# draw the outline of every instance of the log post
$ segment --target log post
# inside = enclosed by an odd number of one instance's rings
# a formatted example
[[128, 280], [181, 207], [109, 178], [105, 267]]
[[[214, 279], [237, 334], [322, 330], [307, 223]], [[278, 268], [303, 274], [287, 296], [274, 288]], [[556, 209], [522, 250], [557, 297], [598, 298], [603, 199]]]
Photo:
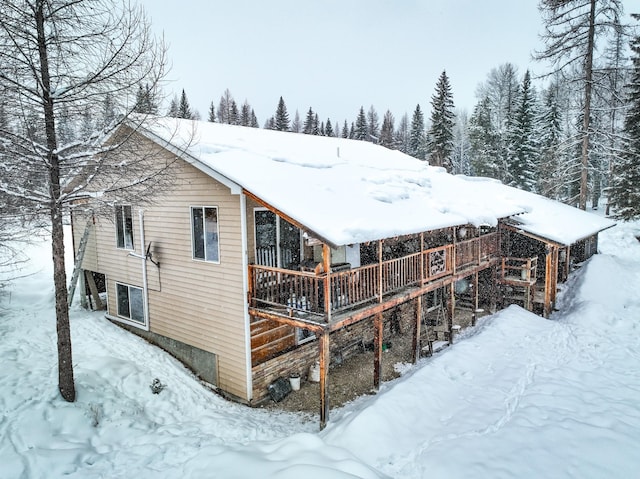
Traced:
[[420, 336], [421, 336], [422, 302], [422, 294], [416, 298], [415, 309], [416, 322], [415, 323], [413, 342], [412, 346], [414, 354], [413, 355], [413, 363], [416, 363], [420, 357], [421, 347]]
[[479, 272], [476, 271], [474, 275], [474, 281], [473, 285], [474, 291], [474, 301], [471, 326], [475, 326], [476, 324], [477, 317], [479, 302]]
[[455, 310], [455, 280], [449, 284], [450, 293], [450, 297], [447, 305], [448, 307], [448, 314], [449, 318], [448, 325], [449, 345], [453, 345], [453, 325]]
[[551, 279], [552, 275], [552, 251], [551, 246], [547, 244], [545, 260], [545, 281], [544, 300], [543, 313], [545, 318], [549, 318], [551, 310], [551, 293], [552, 283]]
[[374, 387], [375, 391], [379, 390], [381, 379], [382, 351], [383, 327], [383, 313], [377, 313], [374, 318]]
[[320, 335], [319, 342], [319, 357], [320, 379], [319, 387], [320, 391], [320, 430], [324, 429], [329, 418], [329, 401], [328, 378], [328, 374], [330, 358], [329, 352], [330, 350], [330, 335], [328, 330], [324, 330]]
[[324, 303], [325, 315], [327, 323], [331, 323], [331, 303], [331, 294], [330, 267], [331, 263], [330, 256], [330, 246], [323, 242], [323, 248], [322, 252], [323, 260], [323, 266], [325, 274], [324, 279]]
[[383, 299], [383, 262], [382, 258], [383, 258], [382, 250], [383, 242], [382, 240], [378, 240], [378, 269], [379, 267], [378, 276], [379, 298], [379, 302], [382, 303]]

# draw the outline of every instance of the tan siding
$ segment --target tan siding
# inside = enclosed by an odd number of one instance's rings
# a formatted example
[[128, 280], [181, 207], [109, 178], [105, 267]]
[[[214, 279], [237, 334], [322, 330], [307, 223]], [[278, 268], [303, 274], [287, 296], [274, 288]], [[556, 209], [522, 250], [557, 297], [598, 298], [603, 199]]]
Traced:
[[[145, 244], [150, 244], [154, 261], [161, 263], [159, 268], [147, 261], [149, 293], [149, 311], [151, 331], [216, 354], [220, 389], [247, 400], [247, 360], [245, 336], [240, 201], [240, 196], [230, 194], [229, 189], [186, 163], [181, 162], [174, 191], [152, 205], [144, 208]], [[99, 254], [96, 260], [97, 271], [108, 274], [109, 314], [116, 315], [115, 281], [142, 287], [141, 260], [129, 255], [129, 251], [116, 248], [114, 223], [102, 218], [96, 232]], [[218, 215], [220, 250], [220, 264], [192, 259], [190, 206], [218, 206]], [[133, 204], [134, 242], [136, 253], [140, 253], [139, 220], [137, 207]]]

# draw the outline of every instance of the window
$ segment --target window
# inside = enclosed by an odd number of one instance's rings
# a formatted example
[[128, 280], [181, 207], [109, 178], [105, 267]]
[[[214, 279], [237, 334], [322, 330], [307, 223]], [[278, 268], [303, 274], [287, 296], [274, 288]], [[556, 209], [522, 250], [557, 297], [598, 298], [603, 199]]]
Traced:
[[192, 230], [193, 258], [213, 262], [219, 262], [218, 220], [218, 212], [217, 207], [191, 207]]
[[117, 247], [127, 249], [134, 249], [133, 244], [133, 227], [131, 206], [116, 205], [116, 225]]
[[138, 323], [145, 324], [143, 290], [137, 287], [116, 283], [117, 309], [117, 315], [120, 317], [125, 318]]
[[299, 345], [313, 340], [316, 339], [316, 335], [313, 332], [303, 328], [296, 328], [296, 343]]

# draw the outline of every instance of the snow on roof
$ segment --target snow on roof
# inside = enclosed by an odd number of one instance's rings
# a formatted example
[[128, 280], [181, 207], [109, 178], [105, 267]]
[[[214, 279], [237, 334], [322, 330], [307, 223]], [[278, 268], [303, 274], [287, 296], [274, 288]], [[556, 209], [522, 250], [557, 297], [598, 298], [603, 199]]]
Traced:
[[352, 244], [465, 224], [495, 226], [500, 218], [517, 215], [523, 229], [562, 243], [576, 235], [563, 230], [569, 226], [579, 232], [579, 239], [609, 226], [603, 226], [602, 219], [592, 214], [593, 221], [587, 221], [586, 213], [538, 196], [507, 187], [495, 180], [447, 174], [444, 169], [435, 167], [400, 152], [362, 141], [285, 132], [198, 121], [159, 117], [148, 126], [148, 133], [184, 152], [208, 171], [212, 170], [231, 182], [243, 188], [335, 245]]

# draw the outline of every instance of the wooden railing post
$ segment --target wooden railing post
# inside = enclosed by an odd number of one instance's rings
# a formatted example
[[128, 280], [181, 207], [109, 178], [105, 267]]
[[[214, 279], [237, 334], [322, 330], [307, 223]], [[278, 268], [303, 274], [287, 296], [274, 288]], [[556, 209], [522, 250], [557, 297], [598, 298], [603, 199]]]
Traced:
[[325, 274], [324, 281], [324, 305], [327, 324], [331, 321], [331, 314], [332, 304], [331, 295], [330, 266], [331, 263], [330, 258], [330, 248], [328, 244], [323, 244], [323, 266]]
[[379, 271], [378, 272], [379, 302], [382, 303], [383, 299], [383, 270], [382, 257], [383, 259], [382, 250], [383, 240], [378, 240], [378, 267]]
[[425, 283], [426, 281], [425, 269], [424, 252], [424, 232], [421, 232], [420, 235], [420, 273], [421, 285]]

